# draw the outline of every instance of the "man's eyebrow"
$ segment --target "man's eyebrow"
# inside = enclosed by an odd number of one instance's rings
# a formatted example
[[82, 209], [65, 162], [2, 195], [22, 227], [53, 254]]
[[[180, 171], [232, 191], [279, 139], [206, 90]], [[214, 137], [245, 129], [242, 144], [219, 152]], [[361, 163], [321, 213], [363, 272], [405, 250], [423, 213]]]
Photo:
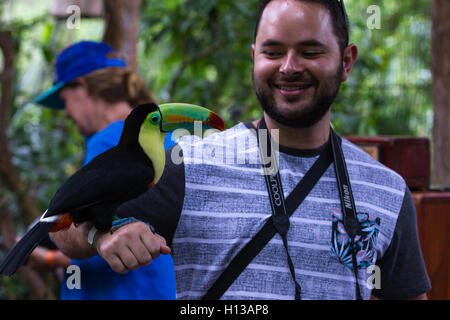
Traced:
[[266, 40], [260, 45], [263, 47], [280, 46], [282, 46], [282, 43], [278, 41], [274, 40]]
[[309, 39], [311, 40], [305, 40], [298, 43], [297, 45], [302, 46], [306, 46], [319, 47], [326, 48], [327, 46], [323, 43], [319, 41], [314, 39]]
[[[304, 40], [297, 43], [297, 46], [302, 46], [317, 47], [326, 48], [327, 46], [323, 43], [317, 40], [313, 39], [307, 39], [309, 40]], [[263, 47], [279, 46], [283, 46], [283, 43], [279, 41], [268, 39], [269, 40], [265, 40], [261, 45]]]

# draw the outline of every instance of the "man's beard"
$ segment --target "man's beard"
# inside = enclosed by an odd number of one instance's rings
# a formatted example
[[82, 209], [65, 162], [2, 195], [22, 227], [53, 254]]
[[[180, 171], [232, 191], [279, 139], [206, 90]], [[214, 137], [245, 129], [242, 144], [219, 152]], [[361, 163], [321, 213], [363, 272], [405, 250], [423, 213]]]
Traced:
[[[296, 128], [302, 128], [311, 127], [322, 119], [329, 110], [333, 102], [336, 97], [340, 87], [343, 70], [343, 66], [341, 63], [335, 75], [328, 78], [321, 83], [321, 88], [316, 87], [313, 98], [312, 98], [311, 102], [304, 106], [299, 110], [291, 113], [287, 116], [283, 114], [281, 109], [276, 103], [271, 89], [265, 90], [255, 82], [254, 71], [252, 75], [254, 89], [261, 106], [271, 119], [283, 125]], [[292, 79], [291, 81], [297, 81], [302, 79]]]

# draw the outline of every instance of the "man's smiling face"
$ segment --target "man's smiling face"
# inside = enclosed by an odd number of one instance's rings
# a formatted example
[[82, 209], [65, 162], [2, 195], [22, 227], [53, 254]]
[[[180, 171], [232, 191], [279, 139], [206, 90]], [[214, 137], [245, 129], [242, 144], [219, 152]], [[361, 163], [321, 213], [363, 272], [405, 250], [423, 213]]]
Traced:
[[274, 120], [281, 124], [298, 128], [309, 127], [318, 122], [328, 111], [339, 90], [343, 72], [342, 55], [332, 26], [331, 17], [327, 9], [319, 4], [302, 2], [294, 0], [274, 0], [269, 3], [262, 14], [255, 42], [252, 46], [252, 55], [254, 60], [253, 75], [254, 88], [259, 101], [265, 112]]

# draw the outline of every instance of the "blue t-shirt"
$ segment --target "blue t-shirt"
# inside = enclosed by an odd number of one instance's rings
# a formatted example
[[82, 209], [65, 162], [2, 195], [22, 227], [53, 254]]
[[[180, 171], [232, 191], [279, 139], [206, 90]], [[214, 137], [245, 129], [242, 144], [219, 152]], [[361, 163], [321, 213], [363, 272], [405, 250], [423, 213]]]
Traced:
[[[72, 260], [71, 263], [80, 267], [81, 289], [69, 289], [66, 283], [70, 274], [65, 274], [61, 289], [61, 300], [93, 300], [97, 299], [106, 300], [123, 300], [127, 299], [134, 300], [175, 300], [175, 279], [173, 258], [169, 255], [161, 255], [147, 266], [121, 274], [114, 272], [105, 260], [98, 255], [96, 255], [88, 259], [82, 260]], [[91, 136], [86, 138], [86, 152], [83, 166], [99, 154], [114, 146], [118, 143], [123, 127], [125, 121], [117, 121]], [[165, 140], [165, 148], [172, 146], [171, 135], [168, 133]]]

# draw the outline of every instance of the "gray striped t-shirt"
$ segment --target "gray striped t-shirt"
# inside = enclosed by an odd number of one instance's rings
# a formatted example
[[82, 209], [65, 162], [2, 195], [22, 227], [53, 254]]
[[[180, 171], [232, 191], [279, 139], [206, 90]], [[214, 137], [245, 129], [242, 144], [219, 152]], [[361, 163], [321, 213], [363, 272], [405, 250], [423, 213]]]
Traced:
[[[250, 123], [241, 123], [230, 129], [202, 139], [194, 136], [181, 137], [174, 149], [168, 150], [166, 170], [158, 185], [139, 198], [125, 204], [121, 209], [154, 225], [158, 233], [166, 237], [172, 247], [176, 277], [177, 299], [201, 299], [232, 259], [261, 228], [272, 214], [265, 182], [262, 173], [255, 130]], [[358, 280], [363, 298], [367, 299], [373, 294], [382, 298], [407, 298], [426, 292], [430, 288], [418, 242], [414, 208], [410, 194], [403, 179], [396, 173], [376, 161], [358, 147], [343, 138], [342, 145], [354, 196], [357, 212], [380, 224], [371, 224], [373, 246], [368, 265], [375, 263], [378, 268], [361, 268], [358, 272]], [[293, 261], [297, 280], [302, 287], [302, 299], [355, 299], [355, 277], [353, 271], [338, 258], [339, 253], [332, 249], [332, 221], [338, 218], [341, 207], [334, 168], [331, 164], [313, 189], [290, 218], [290, 228], [287, 236], [289, 252]], [[294, 299], [294, 287], [281, 237], [277, 233], [227, 290], [221, 299]], [[319, 156], [319, 152], [328, 144], [316, 150], [294, 150], [280, 146], [279, 167], [284, 192], [286, 198]], [[382, 287], [371, 292], [374, 285]], [[335, 241], [341, 241], [342, 234]]]

